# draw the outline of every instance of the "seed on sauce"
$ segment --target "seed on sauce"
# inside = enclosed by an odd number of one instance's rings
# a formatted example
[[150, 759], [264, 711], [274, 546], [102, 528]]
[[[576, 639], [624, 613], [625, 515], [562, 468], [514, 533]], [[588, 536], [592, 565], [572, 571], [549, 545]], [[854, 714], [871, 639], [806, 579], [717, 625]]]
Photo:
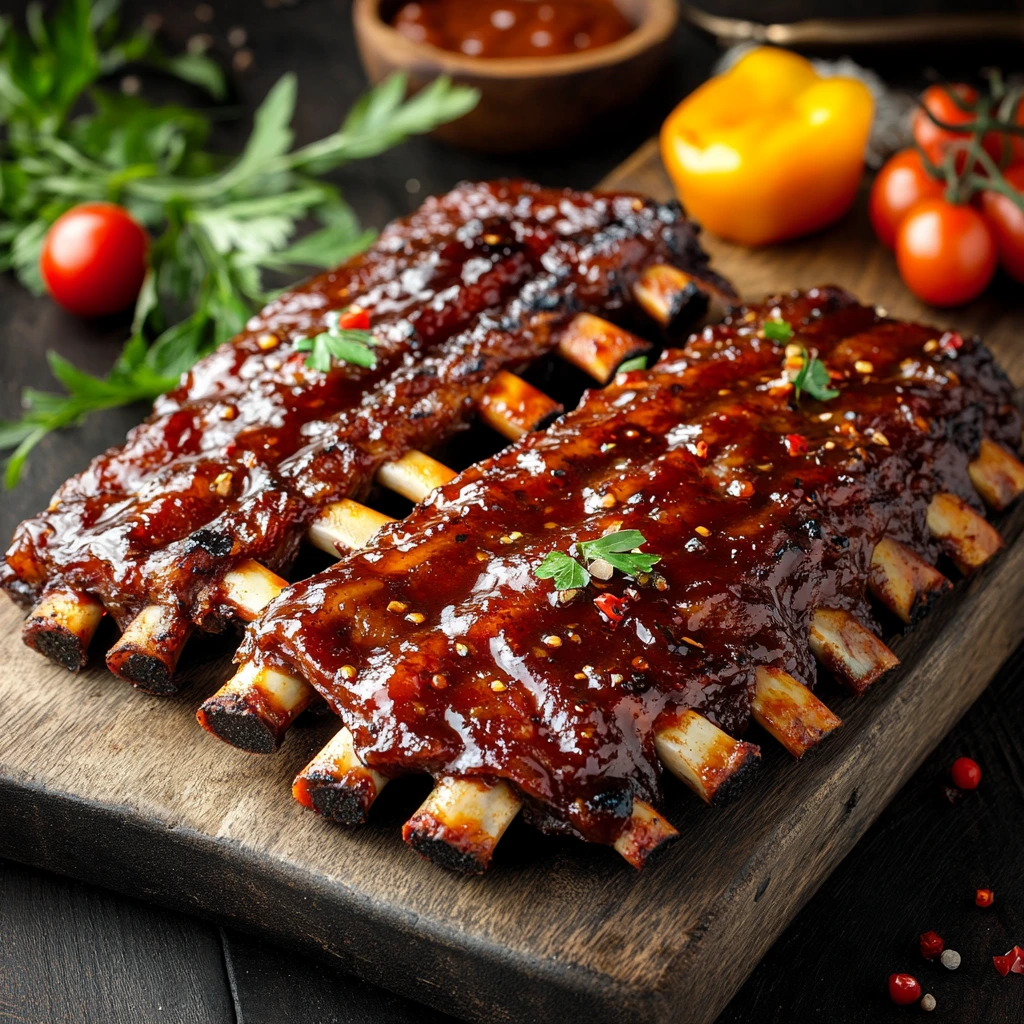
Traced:
[[469, 647], [465, 644], [458, 641], [455, 645], [455, 649], [458, 654], [463, 657], [467, 656], [469, 652]]
[[342, 678], [348, 681], [355, 679], [357, 675], [357, 671], [354, 666], [346, 664], [341, 667], [340, 674]]
[[403, 4], [391, 22], [395, 29], [410, 40], [475, 57], [492, 58], [517, 58], [569, 54], [593, 49], [613, 43], [631, 32], [634, 28], [612, 0], [560, 0], [556, 3], [539, 3], [534, 0], [421, 0]]
[[414, 624], [420, 624], [425, 621], [425, 614], [418, 612], [412, 612], [405, 616], [406, 620]]
[[562, 639], [557, 635], [552, 634], [545, 636], [543, 642], [549, 647], [556, 648], [562, 646]]
[[695, 526], [695, 532], [704, 537], [710, 536], [711, 530], [704, 526]]
[[684, 636], [682, 639], [686, 643], [694, 647], [703, 649], [704, 645], [697, 641], [689, 637]]
[[396, 614], [402, 614], [406, 612], [407, 608], [407, 604], [397, 600], [391, 600], [387, 606], [387, 611]]
[[230, 492], [233, 478], [231, 472], [225, 471], [219, 474], [213, 481], [212, 488], [217, 494], [223, 497], [227, 496]]
[[502, 681], [497, 679], [490, 682], [490, 688], [495, 692], [504, 692], [507, 688], [506, 684]]
[[923, 347], [923, 352], [930, 354], [935, 352], [938, 348], [939, 344], [937, 339], [931, 339], [926, 341]]
[[867, 360], [856, 360], [854, 366], [855, 370], [859, 373], [866, 374], [871, 374], [874, 370], [874, 364]]
[[888, 447], [890, 443], [885, 435], [879, 431], [875, 431], [871, 438], [872, 442], [878, 445]]
[[559, 525], [555, 522], [549, 521], [544, 523], [544, 529], [554, 529]]
[[436, 674], [432, 676], [431, 684], [434, 689], [440, 690], [446, 688], [448, 684], [446, 677], [442, 674]]
[[648, 661], [641, 656], [638, 655], [632, 659], [632, 666], [641, 671], [646, 671], [650, 667]]
[[280, 339], [275, 334], [266, 334], [259, 337], [257, 344], [261, 350], [268, 351], [277, 347], [280, 343]]
[[600, 503], [603, 508], [609, 509], [615, 506], [616, 500], [614, 496], [609, 494], [603, 497]]

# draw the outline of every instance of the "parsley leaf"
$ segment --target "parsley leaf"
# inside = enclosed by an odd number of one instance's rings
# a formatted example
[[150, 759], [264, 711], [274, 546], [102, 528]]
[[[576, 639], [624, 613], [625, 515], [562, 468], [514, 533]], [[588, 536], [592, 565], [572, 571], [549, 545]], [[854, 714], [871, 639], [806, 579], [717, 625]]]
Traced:
[[590, 565], [600, 558], [629, 576], [635, 577], [650, 573], [654, 565], [661, 560], [661, 556], [642, 553], [636, 550], [647, 541], [638, 530], [615, 531], [593, 540], [577, 542], [575, 548], [583, 563], [565, 553], [555, 551], [549, 552], [542, 563], [533, 572], [538, 579], [554, 579], [556, 589], [561, 591], [585, 587], [591, 580]]
[[803, 392], [820, 401], [829, 401], [839, 396], [839, 391], [830, 387], [831, 379], [826, 366], [816, 357], [811, 357], [805, 347], [801, 346], [802, 367], [793, 381], [795, 397], [798, 403]]
[[580, 589], [590, 583], [591, 575], [577, 560], [562, 552], [556, 551], [551, 551], [534, 571], [535, 576], [540, 579], [554, 579], [555, 588], [560, 591]]
[[[217, 100], [227, 94], [223, 74], [215, 63], [199, 55], [167, 56], [149, 30], [122, 35], [116, 18], [117, 0], [62, 0], [48, 20], [36, 4], [27, 8], [28, 33], [18, 32], [8, 20], [0, 17], [0, 272], [11, 269], [32, 292], [43, 292], [38, 259], [49, 226], [73, 205], [90, 200], [110, 200], [125, 206], [151, 233], [150, 272], [137, 302], [131, 335], [108, 375], [92, 376], [51, 355], [51, 369], [65, 393], [24, 390], [24, 415], [17, 422], [0, 422], [0, 450], [11, 450], [4, 480], [14, 487], [34, 445], [51, 431], [76, 424], [92, 412], [160, 396], [201, 357], [239, 332], [252, 314], [272, 297], [263, 281], [265, 274], [329, 267], [361, 251], [373, 241], [335, 187], [318, 177], [353, 160], [368, 158], [470, 111], [479, 99], [477, 91], [440, 78], [408, 99], [406, 76], [397, 73], [364, 94], [337, 130], [323, 139], [293, 150], [292, 128], [297, 92], [295, 76], [283, 75], [256, 112], [251, 136], [235, 159], [205, 150], [212, 119], [203, 112], [105, 92], [97, 83], [129, 63], [141, 63], [206, 89]], [[334, 359], [373, 367], [372, 339], [364, 331], [330, 330], [307, 341], [310, 365], [326, 370]], [[309, 224], [313, 230], [296, 241], [300, 228]]]
[[324, 373], [330, 370], [333, 361], [349, 363], [371, 369], [376, 368], [376, 356], [373, 350], [375, 340], [370, 330], [339, 327], [339, 310], [327, 314], [328, 330], [312, 337], [301, 339], [296, 344], [296, 350], [310, 352], [305, 365]]
[[618, 368], [617, 372], [626, 372], [638, 370], [643, 370], [647, 369], [647, 357], [644, 355], [640, 355], [623, 362]]
[[789, 341], [793, 334], [792, 328], [788, 322], [780, 319], [769, 319], [764, 322], [763, 329], [763, 333], [766, 338], [780, 343]]

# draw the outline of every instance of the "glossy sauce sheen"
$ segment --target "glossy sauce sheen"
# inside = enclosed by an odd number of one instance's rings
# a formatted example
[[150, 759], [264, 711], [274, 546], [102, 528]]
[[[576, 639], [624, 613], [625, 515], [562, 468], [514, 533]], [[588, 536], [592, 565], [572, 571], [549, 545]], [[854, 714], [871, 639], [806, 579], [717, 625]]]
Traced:
[[[888, 321], [839, 290], [827, 288], [779, 298], [693, 337], [684, 349], [667, 352], [652, 370], [623, 374], [545, 432], [529, 435], [494, 458], [465, 471], [404, 520], [385, 529], [370, 548], [284, 593], [250, 629], [240, 655], [290, 667], [314, 683], [352, 729], [361, 759], [387, 774], [421, 771], [506, 777], [518, 787], [538, 824], [606, 843], [615, 840], [636, 797], [658, 802], [660, 770], [652, 742], [656, 724], [691, 706], [736, 736], [747, 726], [757, 665], [779, 666], [812, 685], [816, 671], [807, 643], [810, 618], [817, 607], [845, 609], [873, 623], [865, 592], [870, 553], [885, 534], [935, 559], [924, 520], [928, 501], [939, 490], [950, 490], [980, 508], [966, 471], [984, 433], [1016, 450], [1021, 430], [1009, 384], [982, 345], [923, 326]], [[662, 556], [652, 579], [595, 581], [570, 604], [560, 604], [552, 582], [533, 575], [546, 554], [614, 529], [637, 529], [647, 538], [642, 550]], [[780, 316], [793, 326], [796, 341], [821, 354], [841, 394], [827, 403], [804, 396], [798, 406], [783, 372], [784, 346], [763, 337], [763, 318]], [[594, 600], [603, 592], [624, 600], [620, 622], [602, 614]]]
[[[699, 275], [708, 262], [680, 208], [621, 194], [598, 196], [516, 182], [465, 184], [388, 227], [367, 253], [279, 298], [250, 322], [245, 332], [197, 364], [176, 389], [159, 399], [149, 420], [131, 432], [125, 446], [109, 450], [61, 487], [48, 510], [20, 525], [0, 571], [0, 585], [26, 604], [48, 588], [66, 586], [97, 595], [123, 625], [149, 603], [160, 603], [206, 629], [221, 628], [229, 612], [219, 601], [219, 581], [232, 567], [250, 556], [281, 572], [290, 564], [312, 513], [328, 502], [366, 491], [379, 465], [414, 448], [429, 447], [468, 423], [488, 382], [501, 368], [516, 368], [544, 354], [555, 342], [554, 332], [579, 309], [631, 317], [631, 284], [651, 262], [670, 262]], [[324, 330], [326, 313], [355, 303], [368, 311], [376, 342], [377, 368], [337, 364], [326, 375], [308, 367], [295, 342]]]
[[421, 42], [469, 56], [488, 58], [520, 58], [569, 54], [608, 45], [629, 34], [634, 28], [611, 0], [557, 0], [547, 3], [530, 0], [423, 0], [404, 4], [395, 15], [393, 26], [404, 36], [415, 42]]

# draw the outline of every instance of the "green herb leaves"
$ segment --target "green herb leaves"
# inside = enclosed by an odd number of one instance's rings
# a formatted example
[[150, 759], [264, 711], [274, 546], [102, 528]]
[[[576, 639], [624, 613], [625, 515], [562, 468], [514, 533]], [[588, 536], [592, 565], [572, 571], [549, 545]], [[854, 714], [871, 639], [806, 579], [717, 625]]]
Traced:
[[579, 589], [586, 586], [592, 578], [590, 570], [594, 563], [600, 560], [634, 578], [650, 573], [654, 565], [661, 561], [661, 556], [642, 553], [637, 549], [647, 542], [638, 530], [624, 530], [607, 534], [594, 540], [578, 542], [573, 546], [578, 558], [556, 551], [551, 551], [533, 572], [538, 579], [552, 579], [558, 591]]
[[623, 362], [618, 368], [617, 372], [627, 372], [647, 369], [647, 356], [643, 355], [639, 355]]
[[306, 361], [307, 366], [324, 373], [329, 371], [333, 361], [344, 362], [371, 369], [376, 368], [376, 358], [373, 348], [375, 342], [372, 334], [368, 329], [345, 326], [346, 322], [355, 319], [346, 315], [347, 311], [331, 311], [327, 316], [328, 330], [313, 337], [301, 339], [295, 346], [297, 350], [311, 352]]
[[792, 336], [793, 332], [789, 323], [780, 319], [769, 319], [764, 322], [763, 327], [763, 333], [765, 337], [771, 340], [782, 343], [788, 342]]
[[801, 345], [800, 350], [802, 361], [802, 366], [793, 380], [794, 392], [795, 397], [798, 403], [803, 392], [820, 401], [827, 401], [838, 397], [839, 391], [830, 387], [831, 379], [826, 366], [816, 357], [811, 357], [805, 348]]
[[[292, 122], [297, 96], [296, 78], [287, 74], [273, 87], [255, 115], [252, 133], [241, 154], [232, 161], [204, 149], [211, 122], [204, 113], [104, 92], [95, 86], [101, 77], [130, 63], [142, 62], [207, 89], [217, 99], [227, 91], [219, 68], [203, 56], [166, 57], [146, 31], [121, 38], [113, 14], [117, 1], [64, 0], [48, 20], [31, 4], [26, 35], [0, 18], [0, 271], [12, 269], [27, 288], [40, 293], [39, 253], [50, 224], [73, 205], [90, 200], [111, 200], [124, 206], [151, 232], [150, 275], [137, 304], [131, 337], [108, 376], [94, 378], [57, 359], [50, 366], [68, 393], [24, 392], [25, 415], [17, 423], [0, 423], [0, 449], [16, 449], [7, 464], [6, 485], [15, 485], [32, 446], [51, 430], [77, 423], [92, 411], [156, 397], [171, 387], [195, 361], [240, 331], [252, 313], [271, 297], [262, 280], [267, 272], [298, 275], [308, 268], [330, 268], [373, 242], [335, 187], [318, 178], [352, 160], [367, 158], [471, 110], [479, 93], [441, 78], [406, 101], [406, 77], [394, 74], [359, 100], [336, 133], [293, 150]], [[372, 338], [343, 324], [307, 341], [310, 365], [326, 370], [334, 359], [373, 367]], [[296, 241], [299, 227], [311, 221], [315, 230]]]

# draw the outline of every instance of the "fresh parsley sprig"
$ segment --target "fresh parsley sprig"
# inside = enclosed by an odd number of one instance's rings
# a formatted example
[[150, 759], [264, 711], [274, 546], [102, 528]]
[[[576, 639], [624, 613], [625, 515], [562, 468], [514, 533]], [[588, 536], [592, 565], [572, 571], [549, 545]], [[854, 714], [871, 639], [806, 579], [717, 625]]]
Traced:
[[839, 391], [830, 387], [831, 378], [827, 369], [821, 360], [814, 356], [810, 356], [805, 346], [800, 346], [800, 354], [802, 361], [801, 367], [793, 381], [795, 399], [798, 403], [803, 392], [820, 401], [829, 401], [839, 396]]
[[[13, 451], [6, 464], [6, 486], [16, 485], [32, 447], [51, 431], [77, 423], [94, 411], [155, 398], [175, 385], [195, 361], [240, 331], [250, 316], [271, 297], [262, 279], [269, 272], [298, 275], [309, 268], [330, 267], [365, 248], [375, 236], [361, 229], [352, 210], [324, 176], [351, 161], [377, 155], [407, 138], [462, 116], [477, 103], [478, 92], [441, 78], [406, 100], [406, 77], [394, 75], [359, 99], [336, 133], [296, 149], [290, 125], [296, 104], [296, 79], [287, 74], [273, 87], [255, 115], [252, 132], [241, 154], [233, 159], [205, 150], [212, 120], [206, 113], [105, 92], [96, 85], [104, 75], [139, 61], [203, 86], [217, 99], [227, 91], [219, 68], [205, 57], [166, 57], [146, 31], [121, 38], [114, 15], [118, 0], [63, 0], [50, 20], [33, 4], [24, 35], [0, 18], [0, 271], [12, 269], [27, 288], [40, 293], [39, 254], [49, 226], [70, 207], [89, 200], [110, 200], [125, 206], [151, 233], [150, 271], [136, 306], [131, 336], [111, 371], [104, 377], [89, 375], [52, 353], [49, 365], [66, 392], [24, 391], [25, 414], [17, 422], [0, 422], [0, 449]], [[328, 340], [313, 343], [310, 356], [323, 366], [324, 358], [373, 359], [366, 338], [328, 334]], [[312, 222], [315, 230], [295, 241], [300, 227]]]
[[553, 579], [556, 589], [560, 591], [580, 589], [588, 585], [592, 578], [590, 567], [600, 559], [629, 576], [636, 577], [649, 574], [655, 565], [661, 560], [661, 556], [644, 553], [637, 550], [647, 541], [638, 530], [620, 530], [589, 541], [576, 542], [573, 547], [578, 557], [557, 551], [549, 552], [542, 563], [533, 570], [538, 579]]
[[372, 332], [365, 329], [340, 326], [339, 321], [344, 311], [332, 311], [325, 317], [328, 327], [326, 331], [312, 337], [301, 339], [296, 343], [296, 350], [310, 352], [305, 364], [323, 373], [330, 371], [332, 361], [346, 362], [370, 369], [376, 369], [375, 341]]

